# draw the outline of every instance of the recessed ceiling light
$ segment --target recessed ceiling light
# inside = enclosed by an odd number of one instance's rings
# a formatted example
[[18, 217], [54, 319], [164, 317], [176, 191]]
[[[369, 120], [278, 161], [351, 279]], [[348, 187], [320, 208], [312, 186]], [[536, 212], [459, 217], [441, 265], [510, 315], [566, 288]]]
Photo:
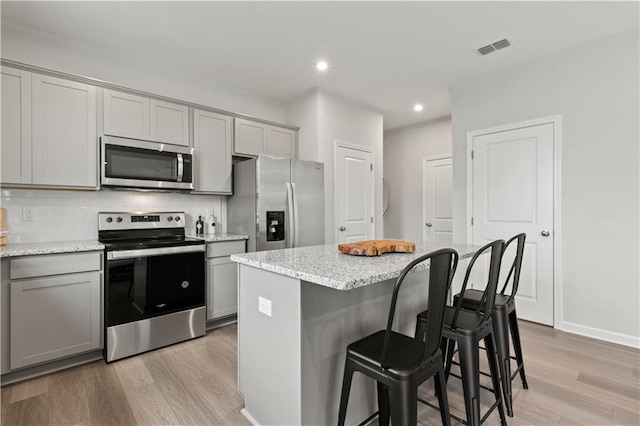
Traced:
[[327, 62], [323, 61], [318, 61], [316, 65], [316, 68], [321, 71], [325, 71], [328, 67], [328, 66]]
[[423, 105], [421, 104], [418, 104], [414, 105], [414, 110], [418, 112], [422, 111], [423, 109]]

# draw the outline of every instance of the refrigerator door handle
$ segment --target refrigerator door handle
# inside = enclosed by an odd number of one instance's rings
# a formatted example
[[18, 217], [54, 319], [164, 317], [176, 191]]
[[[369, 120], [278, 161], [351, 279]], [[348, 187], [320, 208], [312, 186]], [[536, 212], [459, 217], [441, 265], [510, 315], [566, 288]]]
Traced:
[[291, 185], [292, 189], [293, 201], [293, 220], [294, 228], [293, 226], [294, 231], [293, 236], [293, 247], [298, 247], [298, 204], [296, 185], [292, 181]]
[[291, 183], [288, 182], [286, 183], [287, 189], [288, 209], [289, 235], [286, 242], [285, 247], [290, 248], [294, 247], [293, 243], [294, 239], [294, 231], [295, 233], [294, 224], [294, 210], [293, 191]]

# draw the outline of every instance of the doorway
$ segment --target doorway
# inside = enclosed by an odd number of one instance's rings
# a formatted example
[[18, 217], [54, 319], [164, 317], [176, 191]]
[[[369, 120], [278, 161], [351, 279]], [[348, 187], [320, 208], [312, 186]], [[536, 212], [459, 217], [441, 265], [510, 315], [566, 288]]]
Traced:
[[374, 220], [373, 216], [375, 199], [374, 194], [373, 151], [366, 147], [336, 141], [335, 150], [335, 184], [336, 228], [335, 232], [337, 243], [345, 243], [373, 239], [375, 235]]
[[[517, 294], [518, 316], [523, 319], [553, 326], [560, 305], [558, 276], [559, 264], [559, 214], [558, 173], [560, 133], [560, 116], [476, 131], [468, 134], [467, 147], [470, 160], [467, 168], [468, 243], [479, 245], [501, 238], [506, 240], [517, 233], [525, 232], [527, 237], [519, 288]], [[506, 272], [501, 272], [501, 278], [506, 278]], [[505, 253], [508, 259], [511, 253]]]
[[449, 244], [453, 243], [452, 234], [452, 158], [450, 154], [442, 156], [424, 157], [423, 162], [423, 241], [434, 243], [440, 243]]

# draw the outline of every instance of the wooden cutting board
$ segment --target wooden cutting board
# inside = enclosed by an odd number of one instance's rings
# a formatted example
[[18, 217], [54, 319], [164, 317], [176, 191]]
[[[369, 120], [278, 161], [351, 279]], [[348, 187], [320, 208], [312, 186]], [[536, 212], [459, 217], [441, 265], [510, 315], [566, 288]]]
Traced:
[[376, 256], [390, 252], [394, 252], [411, 253], [415, 251], [415, 243], [398, 240], [368, 240], [359, 242], [339, 244], [338, 247], [339, 251], [345, 254], [364, 256]]

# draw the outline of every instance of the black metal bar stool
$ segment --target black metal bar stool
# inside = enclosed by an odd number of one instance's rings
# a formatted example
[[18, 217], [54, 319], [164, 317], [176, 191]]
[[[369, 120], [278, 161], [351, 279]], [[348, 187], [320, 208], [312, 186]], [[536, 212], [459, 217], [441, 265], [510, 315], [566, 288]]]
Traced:
[[[493, 309], [492, 315], [503, 392], [506, 409], [509, 416], [513, 416], [512, 389], [512, 381], [519, 373], [521, 378], [524, 389], [528, 389], [524, 368], [515, 303], [515, 296], [517, 292], [521, 271], [526, 235], [521, 233], [508, 240], [505, 246], [506, 253], [510, 245], [516, 242], [516, 252], [507, 277], [501, 290], [496, 296]], [[475, 310], [482, 302], [483, 291], [473, 289], [467, 289], [453, 297], [455, 304], [462, 294], [462, 309]], [[509, 331], [511, 332], [512, 340], [515, 353], [515, 357], [510, 356], [509, 339]], [[517, 362], [516, 372], [511, 373], [511, 358]], [[505, 294], [511, 283], [511, 294]]]
[[[489, 251], [491, 253], [487, 284], [482, 296], [482, 304], [475, 310], [462, 310], [461, 299], [454, 306], [446, 306], [443, 326], [441, 348], [442, 352], [446, 354], [446, 361], [445, 374], [448, 379], [452, 363], [455, 344], [457, 343], [460, 360], [460, 368], [465, 402], [466, 420], [455, 418], [463, 423], [470, 425], [480, 425], [493, 411], [497, 406], [502, 424], [506, 426], [506, 421], [500, 388], [499, 371], [496, 358], [495, 343], [491, 314], [496, 294], [500, 265], [504, 247], [504, 240], [498, 240], [486, 245], [476, 252], [470, 261], [463, 281], [462, 292], [466, 289], [473, 268], [478, 258]], [[495, 403], [489, 408], [484, 417], [480, 417], [479, 344], [482, 339], [484, 342], [490, 370]], [[416, 329], [416, 339], [424, 339], [426, 326], [432, 313], [428, 310], [418, 314]]]
[[[367, 422], [379, 414], [379, 425], [388, 425], [390, 416], [394, 426], [415, 426], [417, 422], [417, 387], [430, 378], [435, 377], [436, 390], [443, 424], [450, 425], [443, 359], [440, 347], [443, 316], [448, 290], [458, 262], [458, 253], [452, 249], [441, 249], [417, 258], [406, 266], [396, 281], [392, 296], [386, 330], [381, 330], [348, 345], [347, 350], [339, 413], [338, 425], [344, 426], [353, 374], [358, 371], [377, 381], [379, 411], [363, 422]], [[425, 339], [419, 340], [391, 330], [400, 286], [408, 273], [417, 265], [428, 260], [430, 261], [429, 271], [427, 307], [432, 314], [425, 324]]]

